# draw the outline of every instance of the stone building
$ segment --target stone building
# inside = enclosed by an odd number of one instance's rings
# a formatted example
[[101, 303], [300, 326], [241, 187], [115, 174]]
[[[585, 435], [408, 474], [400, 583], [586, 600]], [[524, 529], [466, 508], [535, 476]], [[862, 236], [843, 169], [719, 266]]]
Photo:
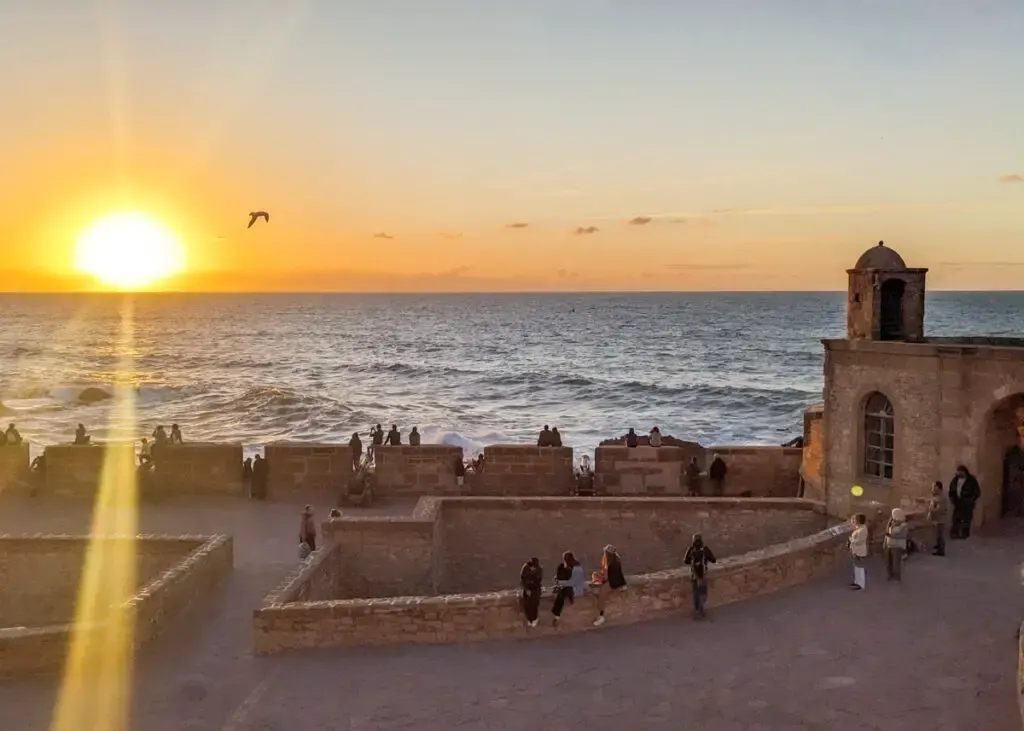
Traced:
[[[947, 486], [958, 464], [965, 464], [978, 478], [983, 493], [975, 517], [975, 525], [990, 524], [1005, 515], [1020, 513], [1024, 496], [1024, 338], [969, 337], [929, 338], [924, 331], [926, 269], [908, 267], [898, 253], [880, 242], [862, 255], [849, 272], [847, 338], [825, 340], [824, 404], [809, 409], [805, 418], [805, 453], [803, 471], [808, 496], [824, 497], [833, 515], [851, 515], [862, 501], [875, 501], [893, 506], [912, 506], [930, 493], [933, 481], [940, 480]], [[864, 497], [857, 499], [850, 491], [855, 484], [864, 487]]]

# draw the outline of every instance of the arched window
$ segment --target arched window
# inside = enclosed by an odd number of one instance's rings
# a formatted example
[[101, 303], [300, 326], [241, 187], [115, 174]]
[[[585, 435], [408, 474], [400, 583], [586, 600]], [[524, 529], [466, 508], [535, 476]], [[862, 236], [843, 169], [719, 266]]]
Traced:
[[867, 475], [889, 480], [893, 478], [894, 450], [894, 409], [888, 398], [882, 394], [877, 392], [870, 395], [865, 406], [864, 439], [864, 462], [863, 471]]

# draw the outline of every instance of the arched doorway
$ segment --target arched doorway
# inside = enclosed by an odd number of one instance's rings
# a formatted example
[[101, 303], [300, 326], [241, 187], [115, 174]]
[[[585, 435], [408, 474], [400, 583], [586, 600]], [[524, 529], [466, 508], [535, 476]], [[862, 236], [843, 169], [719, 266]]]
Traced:
[[905, 282], [900, 279], [891, 279], [882, 283], [880, 294], [880, 340], [900, 340], [904, 339], [903, 316], [903, 300], [905, 289]]
[[1024, 393], [1017, 393], [1001, 400], [992, 410], [986, 428], [985, 451], [981, 485], [984, 516], [985, 521], [1007, 517], [1024, 517]]

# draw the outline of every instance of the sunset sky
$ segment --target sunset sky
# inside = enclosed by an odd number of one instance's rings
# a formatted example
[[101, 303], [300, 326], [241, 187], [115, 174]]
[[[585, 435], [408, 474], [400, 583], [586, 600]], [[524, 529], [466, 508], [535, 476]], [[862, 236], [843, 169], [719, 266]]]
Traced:
[[[474, 291], [505, 290], [816, 290], [845, 288], [845, 271], [870, 244], [884, 238], [913, 266], [929, 266], [931, 286], [946, 289], [1024, 289], [1024, 3], [1019, 0], [517, 0], [244, 0], [36, 0], [0, 3], [0, 291], [51, 290], [93, 286], [73, 269], [76, 238], [91, 222], [115, 210], [141, 211], [174, 229], [187, 246], [189, 272], [164, 287], [205, 290]], [[246, 229], [249, 210], [268, 210], [272, 221]]]

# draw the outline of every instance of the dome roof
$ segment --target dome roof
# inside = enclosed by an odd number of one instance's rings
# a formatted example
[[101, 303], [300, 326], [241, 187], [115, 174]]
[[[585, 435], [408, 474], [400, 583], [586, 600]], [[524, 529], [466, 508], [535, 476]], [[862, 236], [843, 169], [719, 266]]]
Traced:
[[880, 240], [877, 245], [864, 252], [857, 261], [854, 268], [858, 270], [874, 269], [879, 270], [901, 270], [907, 268], [903, 259], [896, 251], [884, 245]]

